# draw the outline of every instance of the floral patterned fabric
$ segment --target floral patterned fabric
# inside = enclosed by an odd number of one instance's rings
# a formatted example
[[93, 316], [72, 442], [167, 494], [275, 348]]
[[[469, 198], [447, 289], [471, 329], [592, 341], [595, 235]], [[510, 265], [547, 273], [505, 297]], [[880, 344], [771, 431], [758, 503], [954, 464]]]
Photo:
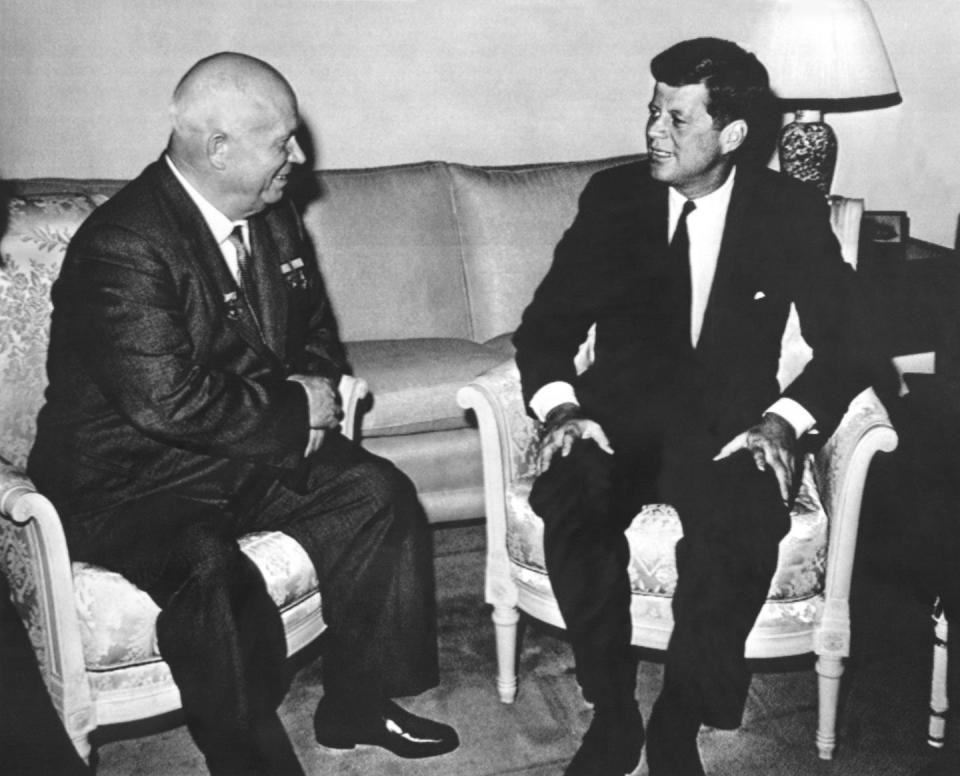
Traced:
[[[147, 594], [118, 574], [91, 564], [74, 562], [73, 571], [76, 603], [83, 645], [85, 663], [90, 670], [101, 671], [161, 660], [156, 643], [156, 619], [160, 610]], [[270, 595], [281, 610], [288, 631], [292, 625], [291, 618], [311, 616], [317, 607], [311, 606], [304, 612], [299, 611], [297, 604], [316, 593], [318, 583], [310, 557], [295, 540], [280, 532], [260, 532], [242, 537], [240, 541], [241, 548], [256, 564], [263, 575]]]
[[[819, 499], [813, 477], [812, 457], [807, 460], [799, 493], [791, 515], [791, 529], [781, 542], [778, 566], [771, 583], [767, 601], [775, 602], [801, 601], [819, 594], [823, 587], [828, 535], [828, 519]], [[659, 596], [667, 599], [667, 609], [677, 581], [674, 545], [682, 535], [681, 523], [674, 508], [665, 504], [648, 504], [635, 517], [626, 532], [631, 552], [629, 569], [632, 591], [635, 596]], [[509, 486], [507, 496], [507, 541], [508, 555], [514, 563], [526, 570], [546, 576], [543, 552], [543, 522], [530, 507], [529, 496], [534, 477], [527, 475]]]
[[9, 205], [9, 225], [0, 242], [0, 408], [0, 452], [13, 464], [23, 467], [34, 437], [36, 416], [41, 404], [46, 381], [45, 363], [51, 306], [50, 287], [58, 273], [67, 244], [80, 224], [94, 208], [94, 201], [77, 193], [11, 198]]

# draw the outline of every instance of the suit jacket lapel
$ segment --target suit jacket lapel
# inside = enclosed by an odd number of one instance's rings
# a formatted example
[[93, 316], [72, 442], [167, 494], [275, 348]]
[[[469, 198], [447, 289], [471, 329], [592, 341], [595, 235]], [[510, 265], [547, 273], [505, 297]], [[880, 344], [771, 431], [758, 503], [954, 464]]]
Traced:
[[277, 244], [264, 218], [259, 216], [250, 219], [250, 235], [253, 258], [253, 274], [257, 289], [260, 319], [266, 343], [282, 360], [285, 354], [287, 317], [288, 313], [288, 294], [280, 262], [288, 260]]
[[176, 234], [182, 235], [187, 244], [187, 248], [201, 275], [212, 288], [221, 307], [227, 326], [234, 329], [249, 345], [263, 355], [273, 356], [260, 334], [256, 325], [250, 318], [239, 301], [237, 285], [224, 260], [223, 255], [200, 211], [162, 157], [156, 164], [159, 186], [169, 204], [172, 216], [177, 222]]
[[744, 182], [748, 175], [744, 170], [738, 170], [735, 180], [726, 217], [713, 281], [704, 315], [700, 337], [695, 350], [702, 355], [710, 352], [718, 345], [717, 336], [724, 328], [723, 321], [724, 309], [729, 299], [733, 298], [732, 290], [738, 274], [738, 260], [743, 254], [742, 248], [745, 230], [750, 207], [751, 187]]

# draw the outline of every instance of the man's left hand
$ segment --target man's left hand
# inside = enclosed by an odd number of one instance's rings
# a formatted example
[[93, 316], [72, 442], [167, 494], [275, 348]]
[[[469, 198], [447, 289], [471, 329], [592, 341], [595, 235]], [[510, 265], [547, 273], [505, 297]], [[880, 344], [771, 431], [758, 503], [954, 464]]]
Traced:
[[776, 476], [784, 503], [788, 503], [794, 491], [794, 485], [798, 475], [797, 456], [797, 438], [795, 430], [785, 419], [771, 412], [764, 415], [761, 423], [738, 435], [723, 447], [715, 457], [715, 461], [725, 458], [742, 449], [749, 450], [759, 471], [765, 471], [768, 465], [772, 468]]

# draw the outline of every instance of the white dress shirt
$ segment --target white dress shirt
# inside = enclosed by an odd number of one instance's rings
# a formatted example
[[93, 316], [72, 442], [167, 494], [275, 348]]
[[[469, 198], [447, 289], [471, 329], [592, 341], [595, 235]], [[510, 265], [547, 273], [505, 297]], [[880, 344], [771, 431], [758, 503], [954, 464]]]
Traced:
[[165, 155], [165, 159], [172, 172], [200, 211], [220, 249], [229, 270], [235, 282], [239, 285], [239, 271], [236, 248], [228, 238], [237, 226], [241, 226], [244, 243], [249, 251], [250, 247], [249, 228], [247, 220], [234, 221], [221, 212], [204, 197], [195, 188], [181, 173], [168, 155]]
[[[695, 200], [696, 207], [687, 217], [691, 274], [691, 292], [690, 329], [691, 343], [696, 347], [701, 331], [705, 312], [713, 282], [736, 172], [735, 166], [727, 179], [717, 190]], [[543, 385], [530, 400], [530, 407], [542, 422], [551, 409], [564, 403], [579, 404], [572, 385], [561, 380]], [[767, 411], [777, 413], [791, 424], [799, 437], [814, 427], [815, 420], [809, 412], [794, 400], [781, 397]], [[680, 192], [671, 187], [668, 191], [668, 233], [671, 240], [686, 199]]]

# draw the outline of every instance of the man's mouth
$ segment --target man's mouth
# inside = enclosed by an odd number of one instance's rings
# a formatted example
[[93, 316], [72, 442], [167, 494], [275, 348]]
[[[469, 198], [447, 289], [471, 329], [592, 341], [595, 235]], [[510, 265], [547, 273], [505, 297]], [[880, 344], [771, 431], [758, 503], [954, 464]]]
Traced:
[[652, 159], [657, 160], [664, 160], [669, 158], [673, 155], [670, 152], [654, 148], [649, 149], [649, 155]]

